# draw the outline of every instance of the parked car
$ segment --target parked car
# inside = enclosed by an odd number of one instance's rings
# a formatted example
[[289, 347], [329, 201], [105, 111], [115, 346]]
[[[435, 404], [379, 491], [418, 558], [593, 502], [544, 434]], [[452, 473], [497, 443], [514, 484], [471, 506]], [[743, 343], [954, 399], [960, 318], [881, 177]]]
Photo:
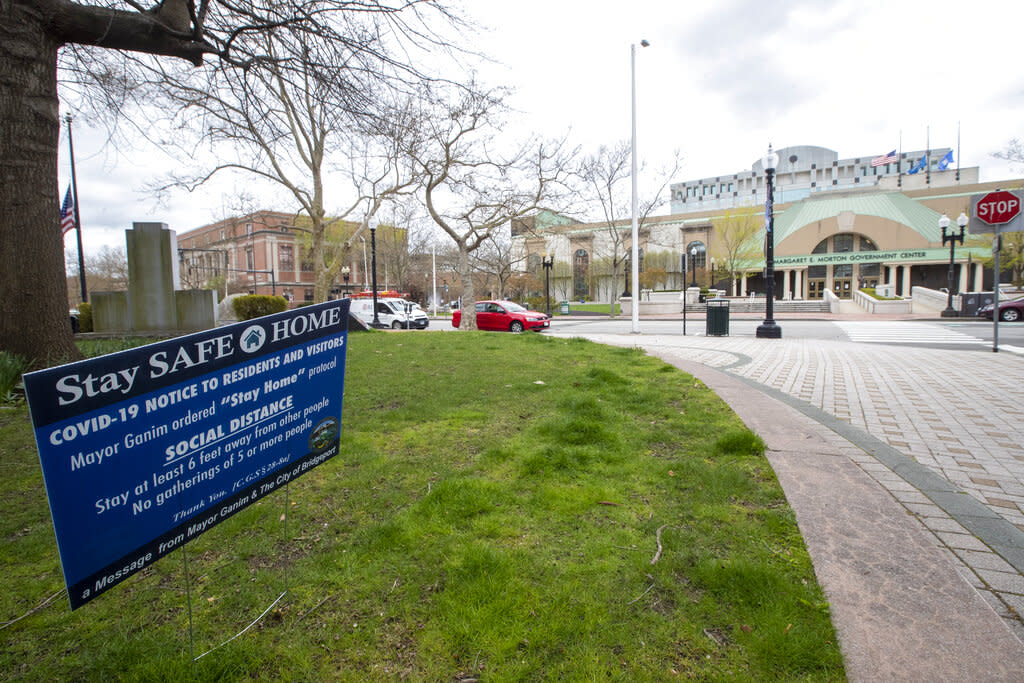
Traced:
[[[475, 303], [477, 329], [482, 330], [521, 332], [525, 330], [540, 330], [550, 327], [550, 318], [546, 314], [531, 310], [511, 301], [481, 301]], [[453, 314], [452, 321], [453, 327], [459, 328], [461, 320], [461, 310], [455, 310]]]
[[[394, 329], [426, 329], [429, 324], [429, 318], [424, 310], [417, 305], [402, 299], [377, 297], [377, 318], [382, 325]], [[372, 298], [361, 298], [352, 300], [350, 312], [368, 325], [372, 323], [374, 318]]]
[[[1024, 296], [1017, 299], [999, 302], [999, 320], [1007, 322], [1015, 322], [1024, 319]], [[993, 318], [994, 304], [989, 304], [978, 308], [977, 315], [985, 318], [989, 320]]]

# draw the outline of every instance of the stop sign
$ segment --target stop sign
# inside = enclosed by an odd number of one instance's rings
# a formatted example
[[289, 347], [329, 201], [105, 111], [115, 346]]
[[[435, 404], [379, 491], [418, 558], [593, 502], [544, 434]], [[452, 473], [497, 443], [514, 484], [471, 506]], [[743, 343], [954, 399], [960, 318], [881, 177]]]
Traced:
[[985, 194], [976, 204], [976, 218], [989, 225], [999, 225], [1007, 223], [1019, 215], [1021, 211], [1021, 200], [1011, 192], [1001, 190]]

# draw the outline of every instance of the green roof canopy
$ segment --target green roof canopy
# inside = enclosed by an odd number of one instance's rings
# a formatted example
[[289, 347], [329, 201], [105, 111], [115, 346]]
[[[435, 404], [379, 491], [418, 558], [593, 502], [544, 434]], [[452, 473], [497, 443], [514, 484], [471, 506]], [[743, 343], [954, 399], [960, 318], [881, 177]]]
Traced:
[[807, 225], [832, 218], [846, 212], [884, 218], [905, 225], [918, 233], [930, 243], [939, 242], [941, 238], [938, 222], [940, 214], [924, 205], [898, 192], [835, 196], [831, 193], [822, 193], [827, 196], [808, 198], [794, 204], [776, 215], [774, 224], [777, 244]]

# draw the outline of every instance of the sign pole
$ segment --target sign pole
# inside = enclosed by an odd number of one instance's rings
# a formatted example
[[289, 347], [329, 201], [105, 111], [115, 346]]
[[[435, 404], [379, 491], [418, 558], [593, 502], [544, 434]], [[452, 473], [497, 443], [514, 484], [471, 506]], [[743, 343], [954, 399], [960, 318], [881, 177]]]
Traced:
[[1024, 193], [1019, 190], [1011, 191], [997, 189], [990, 193], [971, 195], [971, 214], [970, 233], [977, 234], [994, 233], [993, 246], [994, 273], [993, 278], [993, 352], [998, 352], [998, 328], [1000, 292], [1000, 269], [999, 254], [1002, 244], [1002, 233], [1024, 231], [1024, 212], [1021, 207], [1024, 203]]
[[993, 243], [994, 273], [994, 282], [993, 321], [993, 352], [998, 352], [998, 323], [999, 317], [1000, 277], [1000, 266], [999, 257], [1001, 249], [1001, 233], [997, 228]]

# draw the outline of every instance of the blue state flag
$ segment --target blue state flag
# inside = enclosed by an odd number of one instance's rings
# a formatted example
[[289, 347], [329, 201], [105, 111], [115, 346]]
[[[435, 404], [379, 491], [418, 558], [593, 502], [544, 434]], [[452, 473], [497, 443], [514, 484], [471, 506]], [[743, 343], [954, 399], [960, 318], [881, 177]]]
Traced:
[[941, 171], [945, 170], [949, 165], [953, 163], [953, 153], [951, 149], [940, 161], [938, 165], [938, 170]]
[[923, 155], [920, 160], [918, 160], [908, 172], [909, 175], [915, 174], [919, 172], [925, 168], [927, 161], [927, 155]]

